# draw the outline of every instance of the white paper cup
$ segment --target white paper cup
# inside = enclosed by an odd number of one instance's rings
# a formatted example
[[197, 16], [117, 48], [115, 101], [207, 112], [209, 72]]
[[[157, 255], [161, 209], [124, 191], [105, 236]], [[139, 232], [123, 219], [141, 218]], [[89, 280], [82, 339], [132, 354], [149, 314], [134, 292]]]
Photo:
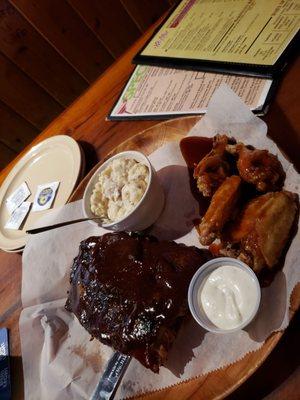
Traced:
[[123, 218], [115, 222], [99, 224], [97, 221], [88, 221], [93, 224], [100, 225], [106, 229], [116, 231], [140, 231], [145, 229], [152, 225], [158, 218], [164, 206], [164, 194], [163, 189], [160, 184], [155, 170], [147, 157], [143, 153], [136, 151], [126, 151], [119, 153], [105, 161], [94, 173], [87, 185], [83, 197], [83, 212], [85, 217], [89, 218], [93, 218], [97, 217], [91, 212], [90, 199], [99, 175], [108, 165], [112, 160], [122, 158], [133, 159], [147, 166], [149, 173], [149, 180], [148, 185], [141, 199], [130, 213]]
[[[230, 257], [223, 257], [219, 258], [215, 258], [207, 262], [197, 270], [190, 283], [188, 293], [188, 301], [190, 310], [197, 323], [210, 332], [219, 333], [228, 333], [235, 332], [244, 328], [251, 322], [257, 313], [260, 304], [261, 294], [260, 286], [257, 277], [251, 268], [241, 261]], [[246, 320], [237, 327], [233, 329], [222, 329], [213, 324], [207, 316], [201, 305], [198, 301], [198, 294], [205, 282], [207, 277], [216, 269], [225, 265], [231, 265], [239, 268], [248, 273], [255, 284], [257, 294], [256, 299], [256, 303], [252, 313]]]

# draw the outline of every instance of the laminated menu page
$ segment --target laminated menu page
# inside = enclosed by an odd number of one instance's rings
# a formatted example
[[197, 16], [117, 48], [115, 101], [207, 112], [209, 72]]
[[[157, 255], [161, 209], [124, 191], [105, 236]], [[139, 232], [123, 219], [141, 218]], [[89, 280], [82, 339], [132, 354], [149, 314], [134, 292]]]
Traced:
[[183, 0], [170, 15], [145, 46], [134, 59], [134, 63], [141, 64], [167, 66], [173, 66], [210, 71], [256, 75], [263, 77], [272, 77], [282, 70], [288, 59], [296, 48], [299, 41], [299, 33], [300, 21], [298, 0]]
[[273, 80], [254, 77], [220, 74], [197, 71], [176, 69], [142, 65], [138, 65], [135, 69], [124, 89], [109, 115], [108, 119], [112, 120], [160, 118], [189, 115], [202, 114], [206, 112], [208, 104], [215, 90], [223, 83], [227, 84], [245, 103], [252, 111], [259, 114], [263, 114], [266, 109], [275, 86]]

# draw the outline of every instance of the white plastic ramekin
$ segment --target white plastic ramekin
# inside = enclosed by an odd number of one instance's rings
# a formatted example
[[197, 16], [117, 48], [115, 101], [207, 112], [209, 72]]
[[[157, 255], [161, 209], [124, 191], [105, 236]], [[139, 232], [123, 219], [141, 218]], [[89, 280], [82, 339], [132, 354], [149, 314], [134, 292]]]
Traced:
[[[188, 293], [188, 301], [190, 310], [197, 323], [210, 332], [219, 333], [231, 333], [242, 329], [248, 325], [253, 320], [257, 313], [260, 304], [261, 294], [260, 286], [257, 277], [251, 268], [241, 261], [230, 257], [224, 257], [220, 258], [215, 258], [207, 262], [199, 268], [193, 277], [190, 283]], [[210, 321], [198, 300], [198, 294], [205, 282], [207, 277], [216, 269], [225, 265], [232, 265], [240, 268], [248, 273], [255, 284], [257, 294], [256, 299], [256, 303], [252, 313], [247, 320], [246, 320], [236, 328], [227, 330], [219, 328]]]
[[112, 160], [122, 158], [129, 159], [133, 159], [147, 166], [149, 171], [149, 180], [148, 185], [142, 198], [131, 212], [123, 218], [117, 221], [103, 224], [96, 221], [90, 220], [92, 224], [100, 225], [106, 229], [116, 231], [140, 231], [145, 229], [152, 225], [158, 218], [164, 206], [164, 194], [163, 189], [160, 184], [155, 170], [147, 157], [143, 153], [136, 151], [126, 151], [119, 153], [105, 161], [95, 172], [87, 184], [83, 197], [83, 212], [86, 218], [95, 218], [95, 215], [91, 212], [90, 199], [99, 175], [108, 165]]

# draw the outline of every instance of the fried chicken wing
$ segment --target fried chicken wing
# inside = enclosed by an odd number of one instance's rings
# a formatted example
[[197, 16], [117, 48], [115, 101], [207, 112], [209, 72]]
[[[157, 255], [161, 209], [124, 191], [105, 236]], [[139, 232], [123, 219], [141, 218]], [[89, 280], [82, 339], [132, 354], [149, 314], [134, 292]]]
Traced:
[[280, 162], [277, 157], [266, 150], [252, 149], [239, 142], [236, 146], [228, 145], [226, 150], [232, 153], [238, 154], [237, 167], [240, 175], [243, 180], [255, 186], [258, 191], [263, 192], [280, 190], [282, 188], [285, 178], [285, 173]]
[[[271, 268], [276, 265], [288, 239], [298, 207], [298, 201], [295, 194], [285, 191], [281, 191], [286, 176], [279, 159], [268, 151], [256, 149], [252, 146], [236, 142], [234, 138], [230, 138], [225, 135], [215, 135], [213, 144], [213, 148], [195, 167], [193, 176], [197, 181], [197, 187], [204, 197], [212, 197], [209, 207], [198, 228], [201, 244], [210, 246], [210, 251], [215, 255], [225, 255], [241, 259], [258, 272], [265, 267]], [[239, 208], [244, 201], [249, 201], [239, 213]], [[252, 199], [257, 195], [257, 191], [265, 194]], [[237, 200], [240, 196], [240, 200], [237, 208]]]
[[212, 197], [210, 205], [199, 226], [200, 242], [204, 245], [209, 245], [218, 237], [224, 225], [230, 218], [234, 209], [239, 196], [241, 180], [239, 176], [227, 177]]
[[218, 188], [230, 174], [230, 164], [229, 164], [226, 152], [226, 147], [231, 140], [225, 135], [217, 135], [214, 137], [213, 148], [197, 165], [194, 170], [194, 177], [197, 181], [197, 186], [200, 192], [206, 197], [211, 197]]
[[293, 193], [286, 191], [280, 192], [271, 192], [256, 198], [249, 202], [244, 208], [237, 219], [228, 229], [223, 232], [221, 245], [220, 254], [230, 256], [237, 257], [252, 267], [254, 271], [258, 273], [265, 267], [272, 268], [277, 264], [283, 249], [289, 237], [298, 207], [297, 197]]

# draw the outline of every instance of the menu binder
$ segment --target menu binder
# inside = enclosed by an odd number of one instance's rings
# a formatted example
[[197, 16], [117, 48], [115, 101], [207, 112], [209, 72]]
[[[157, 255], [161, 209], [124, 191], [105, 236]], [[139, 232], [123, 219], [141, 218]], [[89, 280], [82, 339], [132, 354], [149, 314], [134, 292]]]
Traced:
[[156, 31], [150, 40], [134, 58], [132, 63], [184, 69], [191, 69], [212, 72], [256, 76], [267, 78], [276, 78], [285, 66], [300, 42], [299, 27], [300, 27], [299, 6], [298, 0], [198, 0], [183, 0], [170, 14], [165, 21]]
[[197, 115], [205, 113], [211, 97], [216, 89], [222, 84], [226, 84], [234, 90], [249, 107], [254, 112], [261, 115], [265, 113], [278, 82], [268, 79], [254, 77], [219, 74], [204, 72], [183, 70], [142, 65], [138, 65], [131, 76], [126, 85], [107, 118], [111, 120], [146, 119], [164, 119], [170, 117], [177, 117], [191, 115]]

